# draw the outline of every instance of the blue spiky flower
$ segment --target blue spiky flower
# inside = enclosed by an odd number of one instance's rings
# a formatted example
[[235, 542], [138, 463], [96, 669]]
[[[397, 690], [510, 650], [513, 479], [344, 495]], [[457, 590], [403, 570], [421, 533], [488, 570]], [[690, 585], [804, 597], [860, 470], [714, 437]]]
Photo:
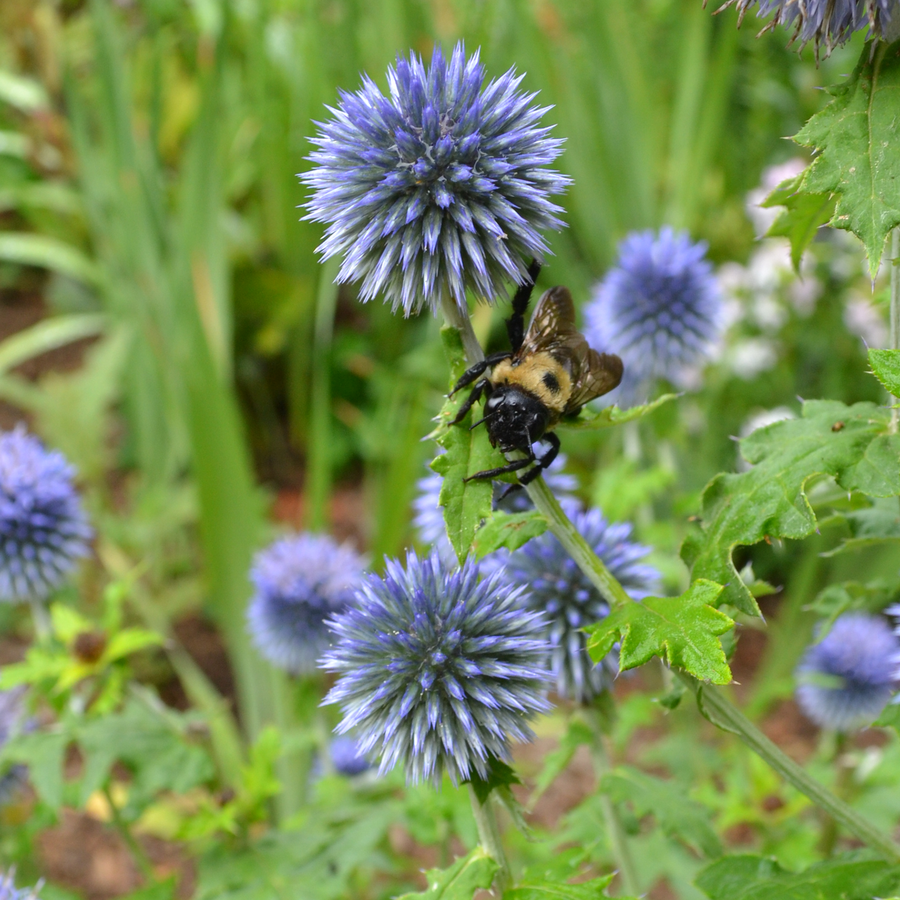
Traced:
[[519, 591], [504, 585], [496, 577], [479, 581], [477, 566], [469, 559], [461, 569], [445, 567], [437, 553], [421, 559], [410, 551], [405, 570], [398, 560], [387, 561], [385, 578], [370, 575], [359, 594], [357, 604], [331, 620], [336, 642], [323, 658], [322, 667], [339, 674], [324, 703], [340, 703], [344, 717], [337, 732], [356, 731], [363, 754], [381, 754], [380, 775], [403, 763], [408, 783], [429, 779], [438, 785], [445, 771], [455, 784], [476, 776], [487, 778], [492, 760], [510, 760], [509, 740], [526, 741], [533, 737], [526, 721], [550, 707], [544, 696], [547, 650], [540, 613], [522, 609]]
[[46, 450], [37, 438], [29, 434], [21, 426], [0, 435], [0, 601], [13, 602], [44, 599], [64, 582], [79, 558], [87, 555], [92, 534], [73, 483], [75, 471], [60, 452]]
[[14, 882], [15, 869], [11, 869], [5, 873], [0, 872], [0, 900], [36, 900], [38, 888], [33, 887], [17, 889]]
[[[870, 35], [883, 40], [893, 16], [900, 14], [900, 4], [895, 0], [758, 0], [759, 7], [757, 15], [761, 19], [774, 11], [775, 15], [762, 31], [769, 31], [777, 25], [793, 26], [794, 30], [791, 43], [799, 39], [801, 47], [813, 41], [818, 56], [824, 46], [826, 57], [834, 47], [842, 45], [856, 32], [869, 27]], [[738, 25], [742, 23], [745, 15], [757, 0], [727, 0], [720, 9], [735, 6], [739, 13]]]
[[803, 712], [821, 727], [843, 732], [854, 730], [872, 723], [890, 699], [897, 682], [896, 661], [900, 644], [884, 618], [863, 613], [846, 613], [836, 619], [825, 638], [808, 648], [796, 669], [796, 698]]
[[562, 142], [549, 136], [551, 129], [538, 124], [547, 109], [531, 105], [536, 95], [518, 90], [523, 77], [512, 70], [484, 86], [485, 72], [477, 52], [468, 60], [461, 42], [447, 61], [438, 47], [428, 69], [414, 52], [388, 69], [389, 98], [366, 76], [356, 93], [341, 93], [340, 103], [313, 141], [319, 148], [309, 158], [317, 167], [300, 176], [313, 190], [306, 218], [327, 223], [326, 236], [319, 249], [325, 259], [341, 254], [340, 282], [361, 282], [360, 297], [365, 302], [380, 294], [407, 315], [427, 306], [434, 311], [445, 294], [465, 310], [467, 289], [484, 301], [505, 296], [505, 284], [525, 282], [530, 259], [542, 260], [548, 248], [538, 230], [563, 226], [556, 214], [562, 209], [548, 198], [566, 188], [570, 180], [547, 166], [560, 155]]
[[[4, 745], [21, 730], [24, 724], [24, 707], [23, 700], [25, 689], [21, 687], [5, 691], [0, 691], [0, 748]], [[27, 769], [24, 765], [15, 764], [6, 769], [0, 777], [0, 806], [7, 804], [18, 789], [26, 782]]]
[[625, 364], [622, 395], [633, 397], [636, 391], [655, 378], [678, 380], [684, 370], [700, 361], [710, 352], [719, 336], [722, 324], [721, 294], [710, 264], [705, 257], [707, 246], [705, 242], [693, 243], [687, 234], [664, 227], [657, 234], [650, 230], [631, 233], [620, 243], [618, 261], [598, 287], [585, 312], [585, 334], [591, 346], [599, 350], [617, 353]]
[[[413, 502], [414, 515], [413, 524], [421, 543], [437, 550], [445, 563], [452, 566], [456, 563], [457, 558], [448, 537], [440, 499], [443, 477], [429, 469], [428, 474], [417, 482], [418, 494]], [[564, 471], [567, 460], [565, 454], [560, 453], [554, 461], [542, 475], [548, 487], [567, 511], [578, 509], [579, 503], [575, 495], [578, 485], [577, 479]], [[509, 484], [502, 482], [493, 482], [493, 510], [509, 513], [525, 512], [534, 508], [525, 490], [517, 490], [506, 494]]]
[[316, 671], [318, 659], [330, 644], [330, 638], [326, 618], [341, 611], [354, 600], [354, 591], [362, 581], [364, 561], [350, 546], [337, 544], [330, 536], [304, 533], [280, 539], [255, 556], [250, 574], [255, 593], [247, 609], [248, 630], [260, 653], [273, 664], [294, 674], [310, 674]]
[[[595, 665], [586, 650], [587, 635], [580, 629], [604, 618], [609, 612], [609, 606], [554, 535], [547, 531], [514, 552], [502, 551], [489, 555], [480, 564], [484, 574], [497, 573], [506, 584], [523, 591], [521, 601], [529, 610], [540, 610], [545, 613], [546, 633], [552, 648], [549, 662], [557, 693], [580, 703], [587, 703], [609, 686], [616, 671], [615, 663], [611, 658]], [[643, 599], [655, 590], [660, 575], [654, 568], [641, 561], [650, 549], [631, 540], [632, 525], [625, 523], [609, 523], [598, 508], [572, 515], [573, 524], [596, 554], [633, 599]]]

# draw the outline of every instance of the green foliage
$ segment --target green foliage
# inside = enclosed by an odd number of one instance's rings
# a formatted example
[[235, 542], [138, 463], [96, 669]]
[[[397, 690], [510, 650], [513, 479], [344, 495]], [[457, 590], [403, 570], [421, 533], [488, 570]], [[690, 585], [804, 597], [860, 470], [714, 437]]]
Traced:
[[711, 900], [837, 900], [870, 900], [874, 897], [887, 897], [897, 892], [900, 887], [900, 867], [882, 862], [855, 860], [853, 854], [817, 864], [800, 873], [792, 873], [785, 870], [773, 859], [754, 856], [736, 856], [726, 857], [712, 864], [700, 873], [696, 883]]
[[403, 895], [396, 900], [457, 900], [468, 900], [480, 889], [490, 888], [498, 868], [497, 864], [480, 845], [466, 856], [459, 859], [446, 870], [432, 869], [426, 872], [428, 887], [425, 892]]
[[875, 375], [889, 393], [896, 397], [900, 394], [900, 350], [889, 350], [868, 349], [868, 356], [870, 364]]
[[670, 665], [683, 669], [702, 680], [724, 685], [731, 681], [731, 673], [718, 637], [733, 627], [733, 620], [713, 607], [723, 590], [720, 585], [701, 579], [694, 582], [686, 593], [678, 597], [664, 598], [651, 597], [616, 608], [602, 621], [586, 629], [589, 634], [588, 649], [595, 662], [601, 661], [611, 650], [616, 641], [620, 639], [619, 668], [625, 670], [644, 664], [654, 656], [658, 656]]
[[682, 395], [669, 393], [661, 396], [649, 403], [620, 410], [617, 406], [608, 406], [598, 412], [583, 408], [576, 418], [561, 421], [559, 427], [564, 429], [589, 431], [608, 428], [643, 418], [673, 400], [677, 399]]
[[[491, 447], [484, 428], [470, 429], [474, 415], [471, 411], [462, 422], [455, 426], [449, 425], [468, 393], [464, 390], [452, 398], [448, 398], [438, 417], [439, 425], [433, 434], [445, 452], [435, 458], [430, 467], [443, 476], [440, 498], [449, 539], [461, 561], [470, 553], [475, 533], [491, 515], [492, 501], [492, 482], [488, 480], [463, 481], [467, 476], [505, 464], [504, 456]], [[459, 331], [446, 325], [441, 331], [442, 343], [451, 368], [451, 387], [467, 367]]]
[[722, 846], [709, 820], [709, 811], [702, 805], [687, 798], [679, 788], [671, 782], [660, 779], [629, 766], [620, 766], [601, 777], [600, 789], [617, 802], [631, 802], [637, 816], [653, 815], [666, 834], [678, 838], [707, 858], [713, 858], [722, 855]]
[[515, 551], [533, 538], [543, 534], [549, 526], [545, 516], [533, 510], [528, 512], [511, 514], [497, 513], [482, 527], [476, 531], [474, 541], [474, 552], [479, 559], [503, 547]]
[[[610, 896], [606, 891], [615, 876], [606, 875], [573, 885], [547, 881], [545, 882], [529, 880], [505, 891], [503, 895], [503, 900], [601, 900]], [[635, 898], [617, 894], [618, 900], [637, 900]]]
[[513, 784], [521, 783], [514, 770], [507, 763], [491, 757], [488, 761], [488, 777], [484, 780], [476, 774], [466, 783], [471, 784], [477, 798], [482, 805], [488, 802], [491, 792], [496, 791], [501, 794]]
[[764, 209], [781, 206], [786, 207], [778, 216], [767, 232], [766, 237], [787, 237], [791, 246], [791, 260], [795, 271], [799, 273], [803, 253], [815, 237], [820, 227], [826, 224], [834, 215], [835, 199], [833, 195], [826, 193], [813, 193], [803, 189], [805, 172], [783, 182], [777, 186], [761, 205]]
[[727, 586], [719, 599], [749, 614], [758, 615], [758, 607], [734, 566], [731, 553], [739, 545], [746, 546], [774, 538], [802, 538], [814, 532], [817, 519], [806, 495], [807, 484], [818, 475], [831, 475], [843, 489], [884, 496], [900, 492], [900, 437], [889, 432], [889, 414], [872, 403], [859, 403], [849, 407], [835, 401], [807, 401], [803, 406], [802, 418], [780, 422], [757, 430], [741, 441], [741, 451], [752, 467], [747, 473], [717, 475], [706, 487], [702, 496], [702, 523], [684, 542], [681, 558], [692, 567], [692, 577], [712, 580]]
[[824, 204], [823, 195], [837, 197], [831, 225], [855, 233], [864, 244], [872, 277], [878, 270], [887, 234], [900, 223], [900, 167], [894, 149], [900, 136], [900, 56], [897, 44], [880, 43], [874, 47], [864, 46], [858, 65], [847, 81], [831, 89], [834, 99], [825, 109], [813, 117], [794, 138], [800, 144], [813, 149], [818, 154], [797, 185], [797, 191], [814, 197], [807, 203], [814, 205], [817, 200]]

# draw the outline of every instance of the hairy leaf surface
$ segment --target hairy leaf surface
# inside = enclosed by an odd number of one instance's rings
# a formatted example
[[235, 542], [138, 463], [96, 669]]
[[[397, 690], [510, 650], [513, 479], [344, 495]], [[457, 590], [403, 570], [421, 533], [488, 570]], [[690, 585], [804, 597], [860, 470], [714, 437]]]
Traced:
[[756, 431], [741, 441], [742, 454], [753, 466], [748, 472], [716, 475], [705, 488], [702, 497], [702, 523], [683, 543], [681, 554], [695, 579], [704, 578], [726, 586], [720, 599], [750, 614], [759, 615], [758, 606], [734, 566], [731, 554], [737, 545], [749, 546], [770, 538], [803, 538], [815, 531], [817, 520], [805, 492], [808, 481], [819, 474], [833, 476], [842, 488], [884, 497], [900, 492], [900, 437], [888, 433], [889, 412], [871, 403], [858, 403], [849, 407], [834, 400], [804, 402], [802, 418], [778, 422]]
[[589, 634], [588, 649], [593, 660], [599, 663], [610, 651], [617, 640], [621, 640], [619, 666], [622, 671], [644, 664], [654, 656], [658, 656], [670, 665], [683, 669], [699, 679], [719, 684], [730, 683], [731, 673], [718, 637], [734, 625], [730, 618], [712, 606], [722, 591], [722, 586], [699, 579], [679, 597], [665, 598], [650, 597], [618, 607], [600, 622], [586, 629]]
[[480, 845], [466, 856], [459, 859], [446, 870], [433, 869], [427, 871], [428, 890], [420, 893], [402, 895], [398, 900], [471, 900], [478, 889], [489, 889], [499, 866]]
[[812, 195], [834, 194], [837, 201], [831, 225], [855, 233], [865, 245], [872, 277], [877, 273], [887, 234], [900, 223], [900, 155], [896, 152], [900, 138], [900, 42], [889, 45], [864, 46], [859, 64], [846, 82], [830, 89], [834, 99], [824, 110], [813, 116], [795, 138], [799, 144], [812, 148], [817, 152], [816, 158], [803, 175], [803, 192]]

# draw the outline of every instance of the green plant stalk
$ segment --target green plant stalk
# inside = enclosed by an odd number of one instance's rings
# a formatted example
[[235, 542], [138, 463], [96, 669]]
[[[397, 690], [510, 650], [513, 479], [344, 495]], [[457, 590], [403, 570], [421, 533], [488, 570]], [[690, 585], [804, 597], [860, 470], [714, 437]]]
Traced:
[[[703, 686], [703, 707], [718, 726], [735, 734], [758, 756], [815, 804], [830, 814], [851, 833], [891, 862], [900, 862], [900, 848], [887, 836], [820, 784], [755, 727], [746, 716], [712, 687], [704, 686], [687, 673], [677, 670], [676, 675], [698, 695]], [[579, 567], [613, 608], [632, 602], [621, 586], [587, 544], [563, 511], [543, 480], [539, 478], [525, 488], [534, 505], [548, 520], [551, 530], [569, 552]], [[476, 340], [468, 319], [459, 314], [454, 318], [449, 317], [445, 304], [444, 311], [449, 323], [461, 330], [464, 347]], [[479, 347], [476, 359], [484, 358]], [[467, 330], [471, 339], [465, 339]]]
[[793, 786], [861, 841], [892, 863], [900, 863], [900, 847], [856, 811], [813, 778], [769, 739], [716, 689], [700, 682], [685, 672], [676, 669], [676, 676], [696, 694], [700, 707], [718, 727], [735, 734], [754, 752]]
[[493, 886], [497, 896], [502, 896], [511, 881], [511, 873], [508, 860], [503, 847], [492, 799], [493, 794], [489, 794], [484, 804], [481, 803], [470, 783], [468, 786], [471, 803], [481, 845], [499, 867], [494, 879]]
[[[892, 230], [890, 289], [890, 347], [895, 350], [900, 348], [900, 226]], [[900, 420], [900, 411], [896, 407], [892, 409], [891, 426], [891, 431], [896, 434]]]
[[35, 634], [39, 643], [43, 643], [47, 641], [51, 638], [53, 631], [51, 621], [45, 601], [38, 598], [31, 598], [29, 602]]
[[134, 836], [121, 816], [120, 812], [112, 796], [109, 786], [105, 785], [103, 789], [103, 793], [109, 806], [113, 824], [116, 830], [128, 848], [136, 864], [147, 881], [152, 884], [157, 880], [152, 864], [144, 850]]
[[[829, 762], [837, 771], [835, 786], [835, 794], [843, 800], [847, 798], [851, 782], [853, 771], [851, 767], [843, 763], [842, 758], [846, 745], [846, 735], [840, 732], [829, 734], [825, 732], [822, 737], [830, 736], [832, 745]], [[819, 840], [817, 848], [823, 856], [830, 857], [834, 850], [838, 836], [837, 822], [832, 816], [823, 813]]]
[[[639, 882], [635, 865], [628, 843], [628, 839], [614, 803], [606, 793], [600, 793], [601, 807], [610, 841], [611, 849], [626, 893], [635, 896], [640, 894]], [[595, 709], [587, 709], [586, 713], [593, 735], [590, 751], [598, 787], [603, 776], [611, 770], [610, 760], [599, 716]]]

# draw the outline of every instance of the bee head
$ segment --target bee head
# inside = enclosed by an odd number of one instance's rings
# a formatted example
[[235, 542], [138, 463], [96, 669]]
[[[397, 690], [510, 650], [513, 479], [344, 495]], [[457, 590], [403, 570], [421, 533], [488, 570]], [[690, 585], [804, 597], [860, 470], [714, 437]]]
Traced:
[[543, 436], [549, 420], [549, 410], [538, 398], [514, 385], [503, 385], [496, 388], [486, 403], [484, 419], [492, 445], [499, 446], [501, 451], [506, 452], [516, 449], [527, 452], [533, 443]]

